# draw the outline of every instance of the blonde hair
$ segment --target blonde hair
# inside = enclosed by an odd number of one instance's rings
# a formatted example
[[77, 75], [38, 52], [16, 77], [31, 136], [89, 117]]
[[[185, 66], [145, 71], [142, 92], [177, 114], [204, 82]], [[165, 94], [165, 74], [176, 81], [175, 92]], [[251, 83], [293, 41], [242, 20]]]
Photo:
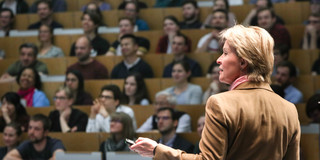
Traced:
[[74, 98], [74, 93], [69, 87], [65, 86], [61, 86], [56, 90], [55, 94], [56, 94], [61, 91], [64, 91], [68, 99], [70, 99]]
[[228, 44], [233, 47], [236, 51], [237, 56], [245, 60], [248, 64], [247, 73], [249, 81], [254, 82], [265, 82], [270, 83], [271, 81], [270, 77], [273, 69], [274, 57], [273, 52], [274, 44], [274, 40], [266, 30], [259, 27], [253, 26], [245, 27], [241, 25], [236, 25], [221, 32], [220, 37], [223, 42], [228, 41]]

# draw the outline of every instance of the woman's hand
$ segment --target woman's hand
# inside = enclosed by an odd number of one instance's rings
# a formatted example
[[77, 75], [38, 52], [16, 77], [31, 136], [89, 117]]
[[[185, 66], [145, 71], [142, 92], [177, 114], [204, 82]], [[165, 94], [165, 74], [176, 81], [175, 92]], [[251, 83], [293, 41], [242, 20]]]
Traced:
[[136, 152], [142, 156], [147, 157], [152, 157], [150, 158], [154, 157], [154, 156], [153, 152], [155, 148], [158, 144], [157, 142], [148, 138], [143, 138], [141, 137], [136, 140], [135, 144], [129, 147], [132, 151]]
[[7, 124], [11, 122], [11, 119], [8, 113], [8, 110], [6, 106], [2, 106], [1, 109], [3, 117], [6, 123]]
[[71, 109], [65, 109], [65, 110], [61, 112], [60, 117], [66, 120], [68, 119], [71, 113]]
[[93, 106], [91, 107], [90, 118], [93, 118], [94, 120], [95, 117], [99, 112], [101, 105], [98, 99], [95, 99], [93, 102]]

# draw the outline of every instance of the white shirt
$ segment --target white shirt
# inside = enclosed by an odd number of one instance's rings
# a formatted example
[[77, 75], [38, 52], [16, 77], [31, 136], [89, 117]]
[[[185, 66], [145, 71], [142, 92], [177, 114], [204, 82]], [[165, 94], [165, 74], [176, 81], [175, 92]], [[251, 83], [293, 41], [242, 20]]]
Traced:
[[[208, 46], [206, 50], [208, 52], [212, 52], [219, 51], [219, 44], [217, 40], [216, 39], [212, 39]], [[197, 48], [201, 48], [202, 46], [207, 40], [211, 35], [213, 33], [209, 33], [207, 34], [202, 37], [201, 38], [198, 43], [197, 46]]]

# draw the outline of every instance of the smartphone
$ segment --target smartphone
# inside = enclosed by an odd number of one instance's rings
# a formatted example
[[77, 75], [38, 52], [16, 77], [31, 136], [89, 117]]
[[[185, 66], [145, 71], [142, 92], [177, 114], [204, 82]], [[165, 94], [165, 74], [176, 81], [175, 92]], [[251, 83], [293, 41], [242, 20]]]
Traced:
[[125, 141], [126, 144], [131, 145], [135, 144], [135, 142], [133, 140], [127, 139]]

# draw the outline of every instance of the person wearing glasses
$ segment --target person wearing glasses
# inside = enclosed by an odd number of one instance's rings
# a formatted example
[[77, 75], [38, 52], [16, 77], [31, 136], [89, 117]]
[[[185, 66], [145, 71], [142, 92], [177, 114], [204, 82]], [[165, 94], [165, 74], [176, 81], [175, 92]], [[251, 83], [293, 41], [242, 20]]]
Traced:
[[126, 2], [125, 6], [124, 11], [125, 16], [131, 18], [137, 26], [139, 31], [144, 31], [149, 30], [149, 27], [146, 21], [138, 17], [139, 13], [140, 10], [137, 4], [138, 3], [132, 2]]
[[64, 85], [68, 87], [73, 91], [75, 99], [73, 105], [92, 105], [93, 103], [92, 95], [84, 90], [84, 79], [80, 71], [76, 70], [68, 70], [66, 74], [66, 79]]
[[160, 108], [157, 112], [156, 120], [159, 132], [160, 132], [161, 136], [161, 137], [157, 142], [164, 145], [171, 147], [175, 149], [178, 149], [188, 153], [193, 153], [194, 147], [194, 145], [189, 142], [178, 135], [176, 133], [176, 128], [178, 124], [178, 120], [175, 111], [171, 108], [163, 107], [165, 108]]
[[305, 29], [302, 44], [302, 49], [306, 50], [319, 49], [320, 47], [320, 14], [318, 13], [314, 13], [310, 15], [308, 19], [308, 23], [305, 27]]
[[118, 86], [117, 85], [109, 84], [111, 85], [106, 85], [102, 87], [100, 93], [99, 98], [95, 99], [93, 103], [94, 103], [91, 109], [88, 122], [86, 129], [86, 132], [110, 132], [110, 119], [111, 119], [110, 115], [115, 112], [123, 112], [127, 114], [131, 117], [134, 129], [135, 131], [137, 127], [134, 112], [130, 107], [122, 105], [120, 105], [122, 98], [122, 94]]
[[72, 105], [74, 101], [74, 95], [71, 89], [65, 86], [61, 86], [56, 92], [54, 98], [55, 110], [50, 112], [49, 117], [51, 121], [51, 126], [50, 131], [53, 132], [64, 132], [62, 133], [70, 132], [74, 132], [85, 131], [88, 119], [88, 115], [81, 111], [72, 107]]

